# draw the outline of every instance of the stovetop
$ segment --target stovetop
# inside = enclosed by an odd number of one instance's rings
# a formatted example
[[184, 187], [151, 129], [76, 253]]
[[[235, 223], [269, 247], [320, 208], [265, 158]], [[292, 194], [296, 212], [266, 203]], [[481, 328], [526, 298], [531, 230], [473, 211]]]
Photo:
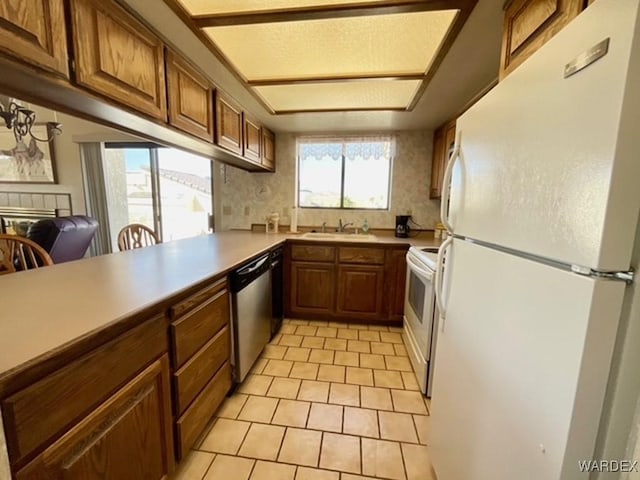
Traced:
[[417, 261], [423, 264], [423, 266], [432, 270], [436, 269], [437, 257], [438, 249], [434, 247], [411, 247], [409, 250], [408, 255], [410, 255]]

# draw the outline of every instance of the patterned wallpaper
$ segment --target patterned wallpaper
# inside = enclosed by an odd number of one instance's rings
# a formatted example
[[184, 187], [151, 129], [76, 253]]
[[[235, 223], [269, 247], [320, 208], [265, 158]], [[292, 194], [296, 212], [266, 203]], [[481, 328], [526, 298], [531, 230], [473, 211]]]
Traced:
[[[328, 226], [336, 226], [340, 218], [345, 222], [354, 222], [356, 226], [361, 226], [366, 217], [371, 228], [395, 228], [395, 215], [411, 213], [413, 219], [427, 229], [432, 229], [439, 218], [439, 201], [429, 200], [433, 131], [404, 131], [396, 133], [396, 156], [393, 167], [390, 211], [322, 209], [298, 209], [298, 226], [318, 226], [326, 221]], [[279, 212], [281, 225], [288, 225], [295, 196], [296, 139], [294, 134], [278, 134], [276, 140], [276, 173], [249, 173], [230, 166], [220, 166], [221, 181], [220, 200], [222, 207], [222, 229], [249, 229], [252, 223], [264, 223], [268, 213]]]

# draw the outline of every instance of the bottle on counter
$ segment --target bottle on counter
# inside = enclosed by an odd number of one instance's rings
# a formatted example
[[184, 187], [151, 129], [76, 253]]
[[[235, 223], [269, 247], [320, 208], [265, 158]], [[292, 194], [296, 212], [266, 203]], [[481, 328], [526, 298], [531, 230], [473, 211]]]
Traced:
[[369, 228], [370, 228], [368, 223], [367, 219], [365, 219], [362, 226], [362, 230], [363, 234], [368, 234]]
[[290, 228], [290, 232], [293, 233], [297, 233], [298, 220], [297, 217], [297, 207], [293, 206], [291, 210]]

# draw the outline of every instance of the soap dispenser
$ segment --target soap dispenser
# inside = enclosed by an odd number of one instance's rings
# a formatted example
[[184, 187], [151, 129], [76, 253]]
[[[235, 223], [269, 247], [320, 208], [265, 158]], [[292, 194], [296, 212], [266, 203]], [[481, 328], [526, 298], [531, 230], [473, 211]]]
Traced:
[[367, 219], [365, 219], [363, 223], [362, 230], [363, 234], [368, 234], [369, 229], [369, 225]]

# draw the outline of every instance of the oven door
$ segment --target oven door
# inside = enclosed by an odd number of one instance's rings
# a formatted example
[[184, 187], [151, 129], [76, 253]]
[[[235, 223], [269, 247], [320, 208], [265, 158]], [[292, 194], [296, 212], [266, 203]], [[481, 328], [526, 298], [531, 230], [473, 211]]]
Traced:
[[431, 340], [435, 302], [433, 284], [433, 280], [434, 272], [420, 264], [409, 252], [407, 255], [407, 276], [405, 298], [405, 319], [407, 326], [411, 331], [421, 355], [427, 362], [430, 358]]

